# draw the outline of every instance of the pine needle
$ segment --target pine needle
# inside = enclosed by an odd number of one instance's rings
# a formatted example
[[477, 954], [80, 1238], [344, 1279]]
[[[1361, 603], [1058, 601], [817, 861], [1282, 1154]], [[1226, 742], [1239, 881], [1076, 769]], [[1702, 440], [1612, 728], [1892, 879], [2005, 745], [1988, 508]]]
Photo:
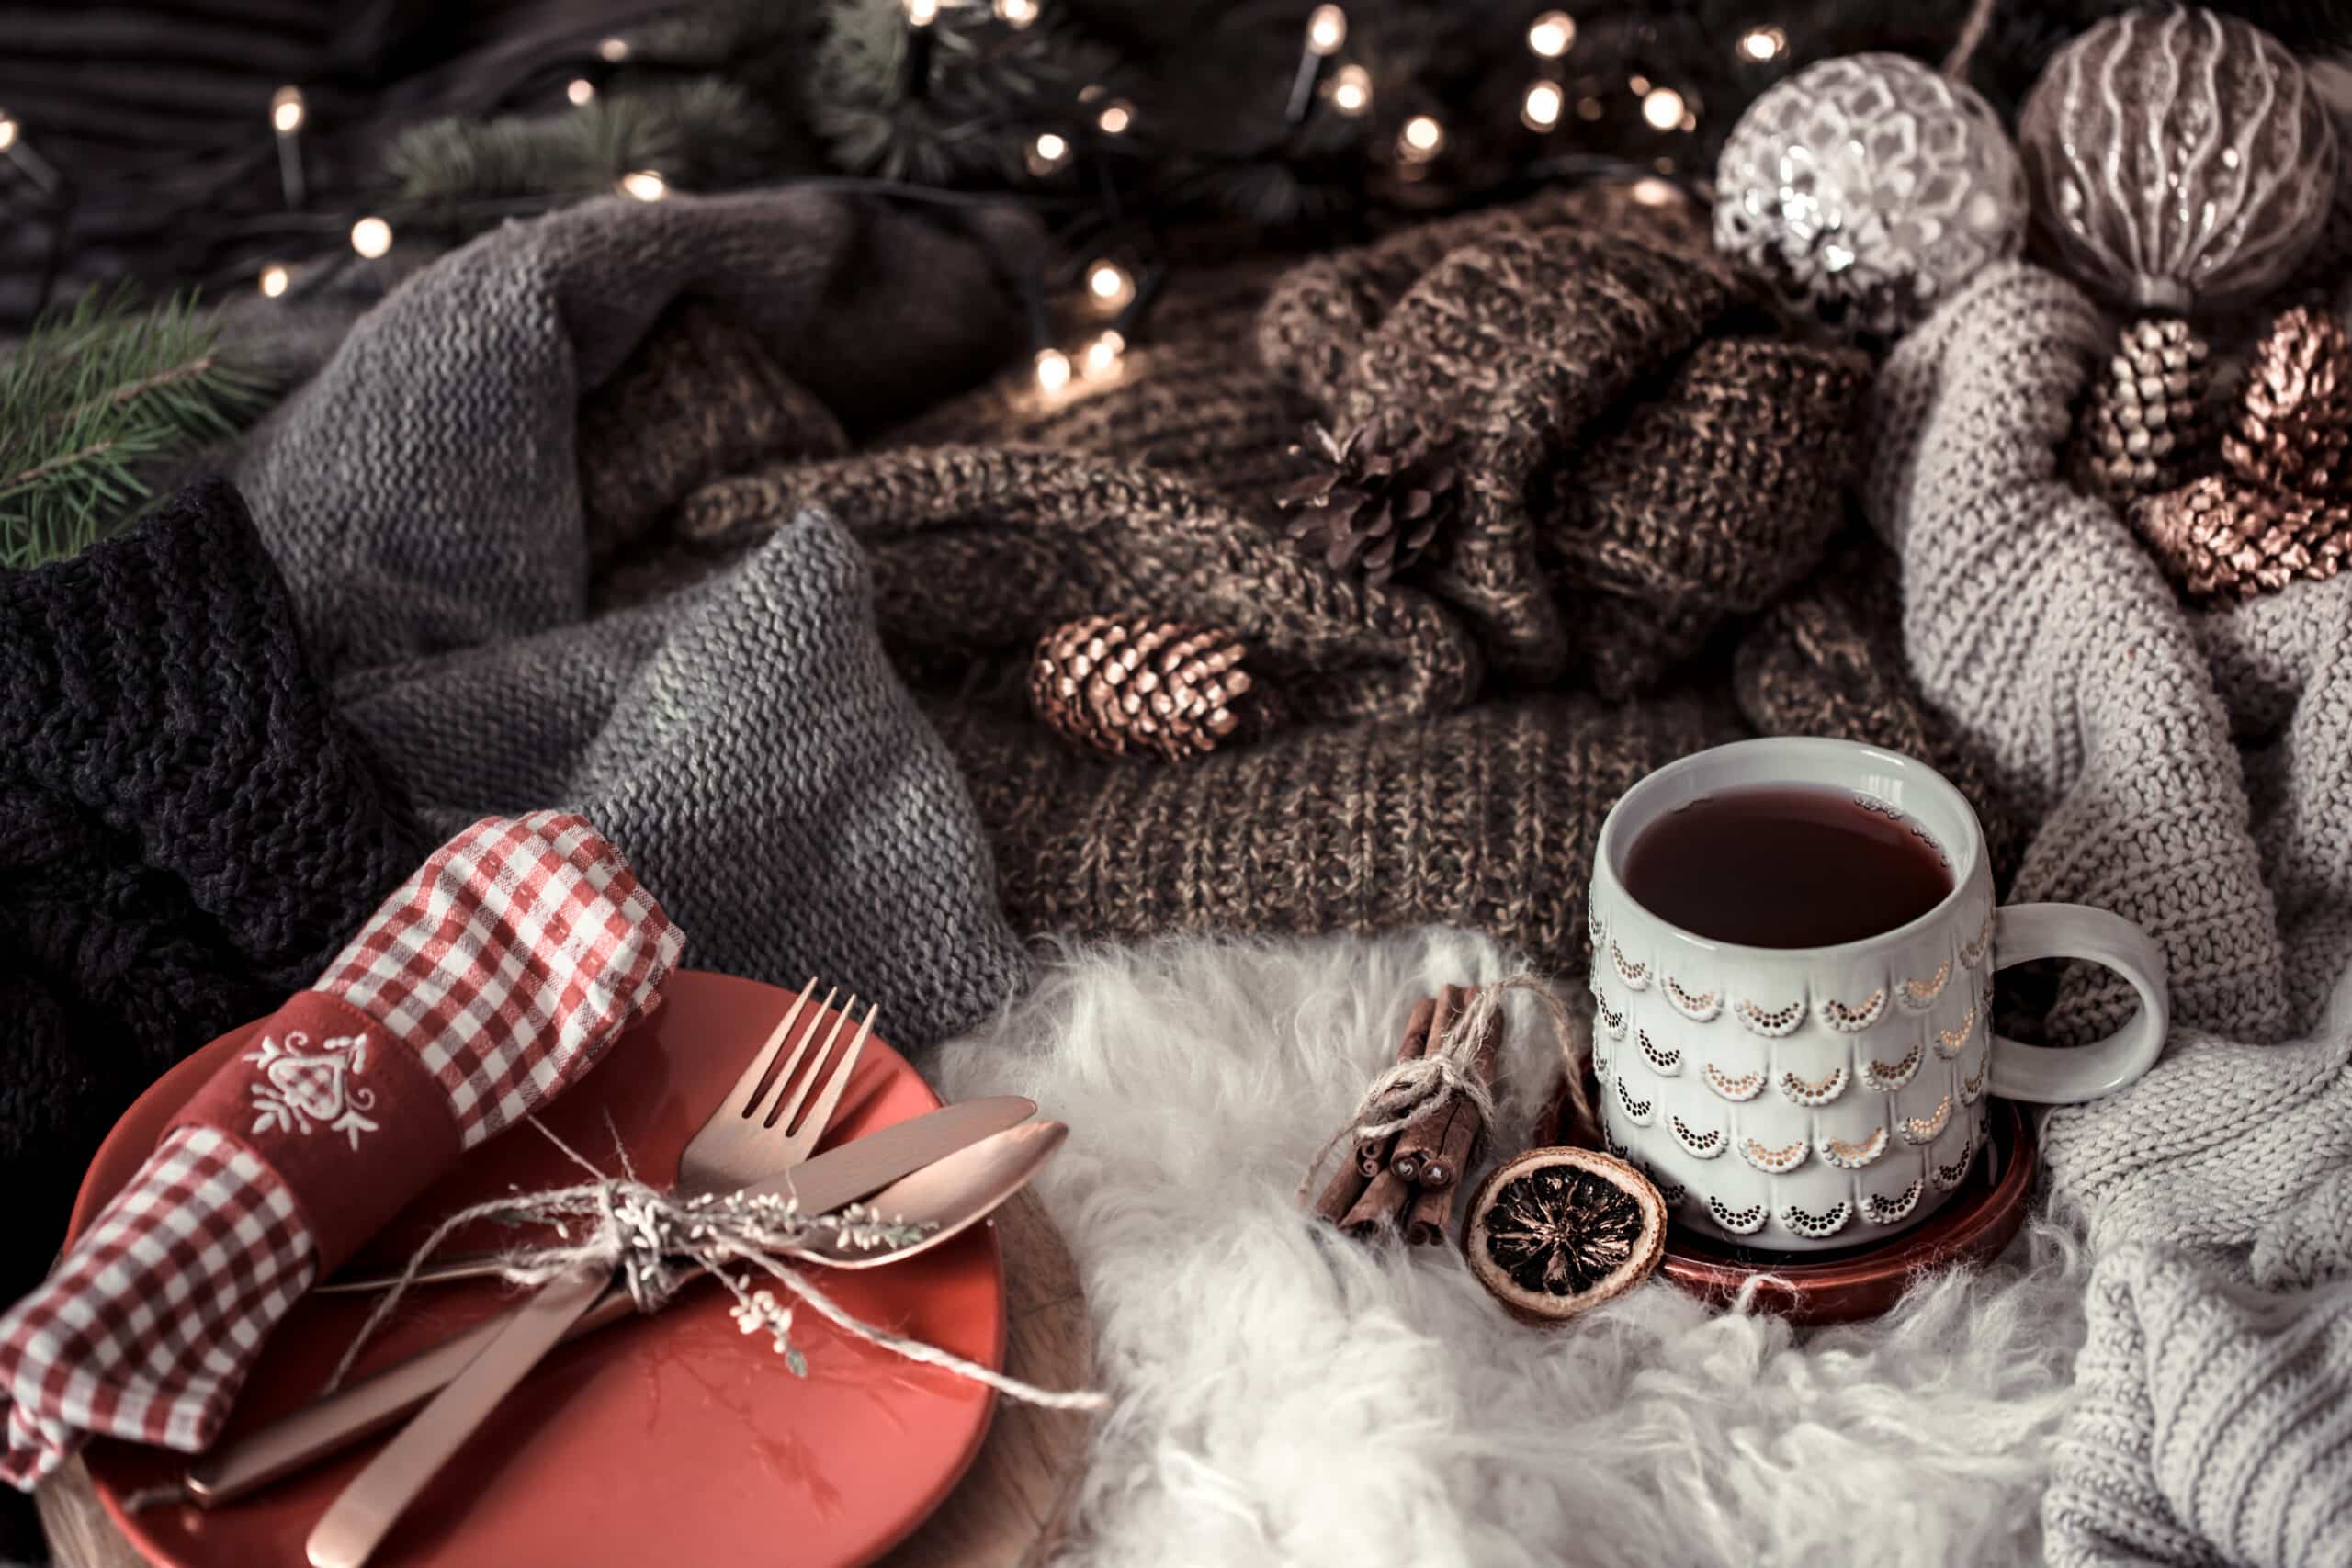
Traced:
[[258, 375], [221, 349], [215, 327], [199, 313], [193, 294], [142, 310], [125, 293], [92, 289], [72, 310], [40, 320], [23, 344], [0, 364], [0, 568], [22, 569], [70, 556], [134, 518], [153, 494], [142, 472], [232, 433], [262, 403], [265, 389]]
[[926, 185], [1003, 182], [1021, 189], [1041, 183], [1025, 166], [1030, 140], [1041, 130], [1065, 130], [1078, 116], [1080, 92], [1107, 83], [1115, 63], [1113, 55], [1053, 8], [1030, 28], [1014, 29], [991, 20], [986, 6], [942, 6], [929, 29], [933, 51], [927, 94], [912, 95], [903, 75], [908, 30], [900, 0], [824, 0], [825, 32], [810, 58], [802, 85], [805, 114], [838, 165], [856, 172]]
[[756, 174], [775, 133], [772, 120], [741, 87], [720, 79], [706, 78], [602, 96], [587, 105], [550, 114], [504, 116], [484, 120], [448, 118], [420, 124], [399, 136], [386, 155], [386, 167], [403, 201], [428, 208], [489, 198], [537, 196], [569, 198], [610, 193], [623, 174], [651, 169], [685, 188], [714, 188]]

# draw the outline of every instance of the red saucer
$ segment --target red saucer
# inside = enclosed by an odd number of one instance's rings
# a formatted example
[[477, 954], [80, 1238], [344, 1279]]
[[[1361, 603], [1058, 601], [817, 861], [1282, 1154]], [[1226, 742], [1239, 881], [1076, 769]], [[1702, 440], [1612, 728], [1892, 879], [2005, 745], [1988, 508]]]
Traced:
[[[805, 1310], [793, 1325], [809, 1376], [796, 1379], [763, 1335], [746, 1337], [729, 1314], [729, 1297], [706, 1281], [660, 1314], [614, 1326], [553, 1353], [435, 1480], [375, 1559], [384, 1568], [503, 1568], [533, 1562], [594, 1568], [790, 1562], [810, 1568], [851, 1568], [887, 1551], [941, 1503], [979, 1449], [993, 1408], [990, 1391], [852, 1339]], [[571, 1147], [609, 1163], [616, 1134], [642, 1176], [668, 1179], [686, 1141], [790, 1003], [790, 994], [743, 979], [682, 971], [665, 986], [663, 1005], [544, 1117]], [[376, 1450], [373, 1442], [215, 1513], [170, 1505], [128, 1514], [123, 1497], [176, 1477], [186, 1458], [161, 1450], [105, 1441], [85, 1450], [96, 1490], [117, 1524], [149, 1562], [169, 1568], [238, 1568], [304, 1562], [304, 1539], [327, 1504]], [[1004, 1352], [1004, 1289], [995, 1232], [984, 1225], [926, 1255], [884, 1270], [823, 1273], [820, 1287], [856, 1316], [1000, 1369]], [[309, 1296], [280, 1326], [245, 1387], [230, 1435], [303, 1403], [350, 1343], [371, 1298]], [[422, 1233], [435, 1217], [509, 1187], [578, 1180], [577, 1171], [538, 1133], [521, 1125], [481, 1145], [393, 1223], [388, 1246]], [[251, 1032], [241, 1029], [185, 1059], [123, 1115], [86, 1175], [72, 1222], [76, 1235], [139, 1167], [170, 1115]], [[828, 1145], [935, 1108], [938, 1099], [901, 1056], [872, 1039]], [[363, 1374], [471, 1323], [501, 1304], [498, 1286], [438, 1286], [425, 1292], [362, 1358]]]
[[1661, 1272], [1683, 1288], [1713, 1303], [1728, 1305], [1749, 1281], [1756, 1280], [1755, 1307], [1803, 1325], [1836, 1324], [1874, 1317], [1889, 1310], [1917, 1276], [1952, 1265], [1984, 1263], [1999, 1254], [2023, 1227], [2038, 1156], [2034, 1129], [2027, 1115], [2010, 1101], [1991, 1100], [1987, 1116], [1988, 1145], [1963, 1183], [1931, 1217], [1884, 1244], [1823, 1253], [1782, 1254], [1736, 1247], [1670, 1227]]

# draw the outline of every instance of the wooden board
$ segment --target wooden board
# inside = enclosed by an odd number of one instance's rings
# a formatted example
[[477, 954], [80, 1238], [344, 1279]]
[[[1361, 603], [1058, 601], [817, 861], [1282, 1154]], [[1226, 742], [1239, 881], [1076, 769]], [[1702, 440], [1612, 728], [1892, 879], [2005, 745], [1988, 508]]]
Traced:
[[[1001, 1399], [988, 1439], [965, 1480], [915, 1535], [882, 1560], [885, 1568], [922, 1568], [947, 1562], [965, 1568], [1034, 1568], [1046, 1559], [1058, 1539], [1083, 1469], [1092, 1418], [1081, 1413], [1041, 1411]], [[1092, 1371], [1092, 1342], [1083, 1291], [1067, 1247], [1034, 1194], [1023, 1192], [995, 1219], [1005, 1258], [1009, 1374], [1049, 1389], [1081, 1387]], [[58, 1568], [144, 1568], [144, 1560], [112, 1526], [77, 1459], [35, 1495]]]

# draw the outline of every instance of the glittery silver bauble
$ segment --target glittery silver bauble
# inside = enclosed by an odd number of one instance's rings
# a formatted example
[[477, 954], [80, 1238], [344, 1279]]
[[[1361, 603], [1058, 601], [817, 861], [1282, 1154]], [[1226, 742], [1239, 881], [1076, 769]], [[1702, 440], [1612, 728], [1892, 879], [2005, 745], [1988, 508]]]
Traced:
[[1715, 245], [1826, 321], [1888, 335], [1901, 331], [1990, 261], [2016, 254], [2024, 240], [2027, 204], [2020, 162], [1996, 116], [1979, 94], [1905, 56], [1867, 53], [1819, 62], [1759, 96], [1736, 126], [1718, 161]]
[[2020, 117], [2020, 139], [2033, 192], [2035, 219], [2067, 267], [2090, 286], [2128, 308], [2174, 312], [2246, 302], [2284, 284], [2324, 225], [2339, 154], [2331, 118], [2303, 68], [2278, 40], [2245, 21], [2199, 8], [2126, 12], [2094, 27], [2057, 52], [2030, 96]]

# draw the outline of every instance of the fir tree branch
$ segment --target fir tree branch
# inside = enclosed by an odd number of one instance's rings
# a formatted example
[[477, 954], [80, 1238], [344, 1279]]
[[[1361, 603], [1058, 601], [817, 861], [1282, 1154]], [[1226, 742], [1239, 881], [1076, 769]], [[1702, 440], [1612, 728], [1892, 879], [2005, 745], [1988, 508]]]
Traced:
[[147, 471], [232, 432], [263, 400], [262, 378], [220, 349], [217, 333], [190, 297], [140, 310], [124, 293], [103, 296], [94, 289], [71, 310], [43, 318], [16, 352], [0, 362], [0, 567], [20, 569], [74, 553], [135, 516], [151, 494]]
[[741, 86], [714, 77], [605, 94], [585, 106], [542, 115], [510, 115], [486, 120], [442, 119], [415, 126], [392, 143], [384, 163], [402, 202], [428, 209], [494, 198], [531, 196], [580, 197], [609, 193], [623, 174], [649, 168], [687, 189], [738, 184], [760, 172], [776, 137], [773, 121]]

